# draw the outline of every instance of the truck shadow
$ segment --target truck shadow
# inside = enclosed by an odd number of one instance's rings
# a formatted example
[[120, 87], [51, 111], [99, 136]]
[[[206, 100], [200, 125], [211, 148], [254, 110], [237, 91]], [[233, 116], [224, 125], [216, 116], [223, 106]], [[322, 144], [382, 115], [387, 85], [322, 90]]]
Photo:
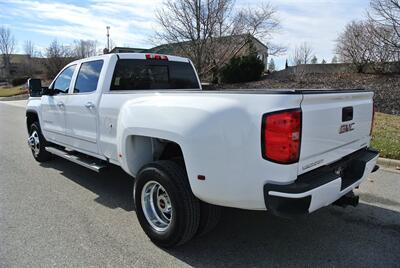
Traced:
[[43, 167], [55, 169], [59, 171], [61, 175], [89, 190], [98, 195], [98, 196], [94, 201], [105, 206], [113, 209], [116, 208], [121, 208], [127, 211], [134, 211], [134, 206], [132, 194], [133, 190], [133, 178], [123, 171], [120, 167], [114, 166], [107, 167], [104, 171], [97, 173], [61, 158], [55, 157], [52, 161], [39, 164]]
[[191, 266], [236, 267], [264, 267], [289, 266], [304, 267], [337, 266], [394, 267], [399, 265], [400, 257], [399, 251], [400, 243], [400, 213], [366, 204], [361, 204], [356, 208], [347, 208], [329, 207], [312, 214], [307, 217], [294, 220], [288, 220], [277, 218], [264, 212], [258, 212], [233, 209], [225, 209], [223, 219], [214, 231], [207, 235], [193, 240], [188, 244], [167, 252]]
[[[208, 267], [242, 266], [247, 267], [254, 266], [258, 267], [273, 266], [361, 266], [394, 267], [400, 264], [400, 213], [362, 202], [357, 208], [349, 207], [345, 209], [331, 206], [316, 212], [306, 217], [293, 220], [288, 220], [277, 218], [265, 212], [249, 211], [224, 208], [222, 220], [214, 231], [202, 237], [196, 238], [184, 245], [172, 250], [163, 250], [168, 254], [191, 266]], [[133, 179], [118, 167], [112, 167], [98, 174], [62, 159], [56, 158], [52, 162], [40, 164], [45, 167], [59, 170], [61, 175], [93, 192], [98, 196], [94, 201], [112, 209], [121, 208], [127, 211], [134, 211], [134, 205], [132, 195]], [[367, 195], [361, 195], [361, 200], [369, 201], [371, 197]], [[380, 200], [387, 205], [394, 205], [394, 201]]]

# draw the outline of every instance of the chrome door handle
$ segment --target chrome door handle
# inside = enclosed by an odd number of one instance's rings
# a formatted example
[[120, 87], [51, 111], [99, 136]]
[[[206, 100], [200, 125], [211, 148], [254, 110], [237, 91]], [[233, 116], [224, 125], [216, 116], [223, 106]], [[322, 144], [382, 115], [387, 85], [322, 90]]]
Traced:
[[89, 102], [85, 104], [85, 107], [89, 109], [91, 109], [95, 108], [95, 105], [91, 102]]
[[57, 105], [59, 108], [63, 108], [64, 107], [64, 103], [62, 102], [58, 102]]

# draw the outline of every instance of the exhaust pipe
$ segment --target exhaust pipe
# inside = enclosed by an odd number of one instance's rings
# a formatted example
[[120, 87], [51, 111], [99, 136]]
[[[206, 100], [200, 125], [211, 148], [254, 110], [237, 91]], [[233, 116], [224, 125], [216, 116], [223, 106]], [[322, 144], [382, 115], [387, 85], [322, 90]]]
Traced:
[[343, 196], [339, 199], [333, 203], [334, 205], [339, 206], [344, 208], [345, 207], [350, 205], [351, 206], [356, 207], [359, 203], [359, 196], [355, 195], [353, 191], [350, 192]]

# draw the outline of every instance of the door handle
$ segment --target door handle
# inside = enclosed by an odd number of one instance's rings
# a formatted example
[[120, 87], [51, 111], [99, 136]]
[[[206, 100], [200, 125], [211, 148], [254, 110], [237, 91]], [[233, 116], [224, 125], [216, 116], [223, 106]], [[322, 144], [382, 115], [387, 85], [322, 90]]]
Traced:
[[86, 108], [90, 109], [94, 109], [95, 107], [95, 105], [91, 102], [87, 102], [85, 105]]
[[64, 103], [62, 102], [58, 102], [57, 105], [59, 108], [63, 108], [64, 107]]

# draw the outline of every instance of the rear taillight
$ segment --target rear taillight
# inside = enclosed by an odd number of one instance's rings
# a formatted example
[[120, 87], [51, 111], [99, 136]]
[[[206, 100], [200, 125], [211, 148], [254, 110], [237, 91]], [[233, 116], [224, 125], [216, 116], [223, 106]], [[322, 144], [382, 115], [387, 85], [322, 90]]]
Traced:
[[164, 55], [154, 54], [146, 54], [145, 57], [146, 55], [146, 59], [162, 60], [168, 60], [168, 57]]
[[372, 117], [371, 124], [370, 132], [370, 136], [372, 136], [372, 134], [374, 126], [375, 119], [376, 107], [377, 106], [373, 105]]
[[262, 135], [261, 139], [262, 147], [262, 155], [264, 159], [283, 164], [289, 164], [298, 162], [300, 153], [302, 116], [301, 109], [293, 109], [264, 114], [262, 120]]

